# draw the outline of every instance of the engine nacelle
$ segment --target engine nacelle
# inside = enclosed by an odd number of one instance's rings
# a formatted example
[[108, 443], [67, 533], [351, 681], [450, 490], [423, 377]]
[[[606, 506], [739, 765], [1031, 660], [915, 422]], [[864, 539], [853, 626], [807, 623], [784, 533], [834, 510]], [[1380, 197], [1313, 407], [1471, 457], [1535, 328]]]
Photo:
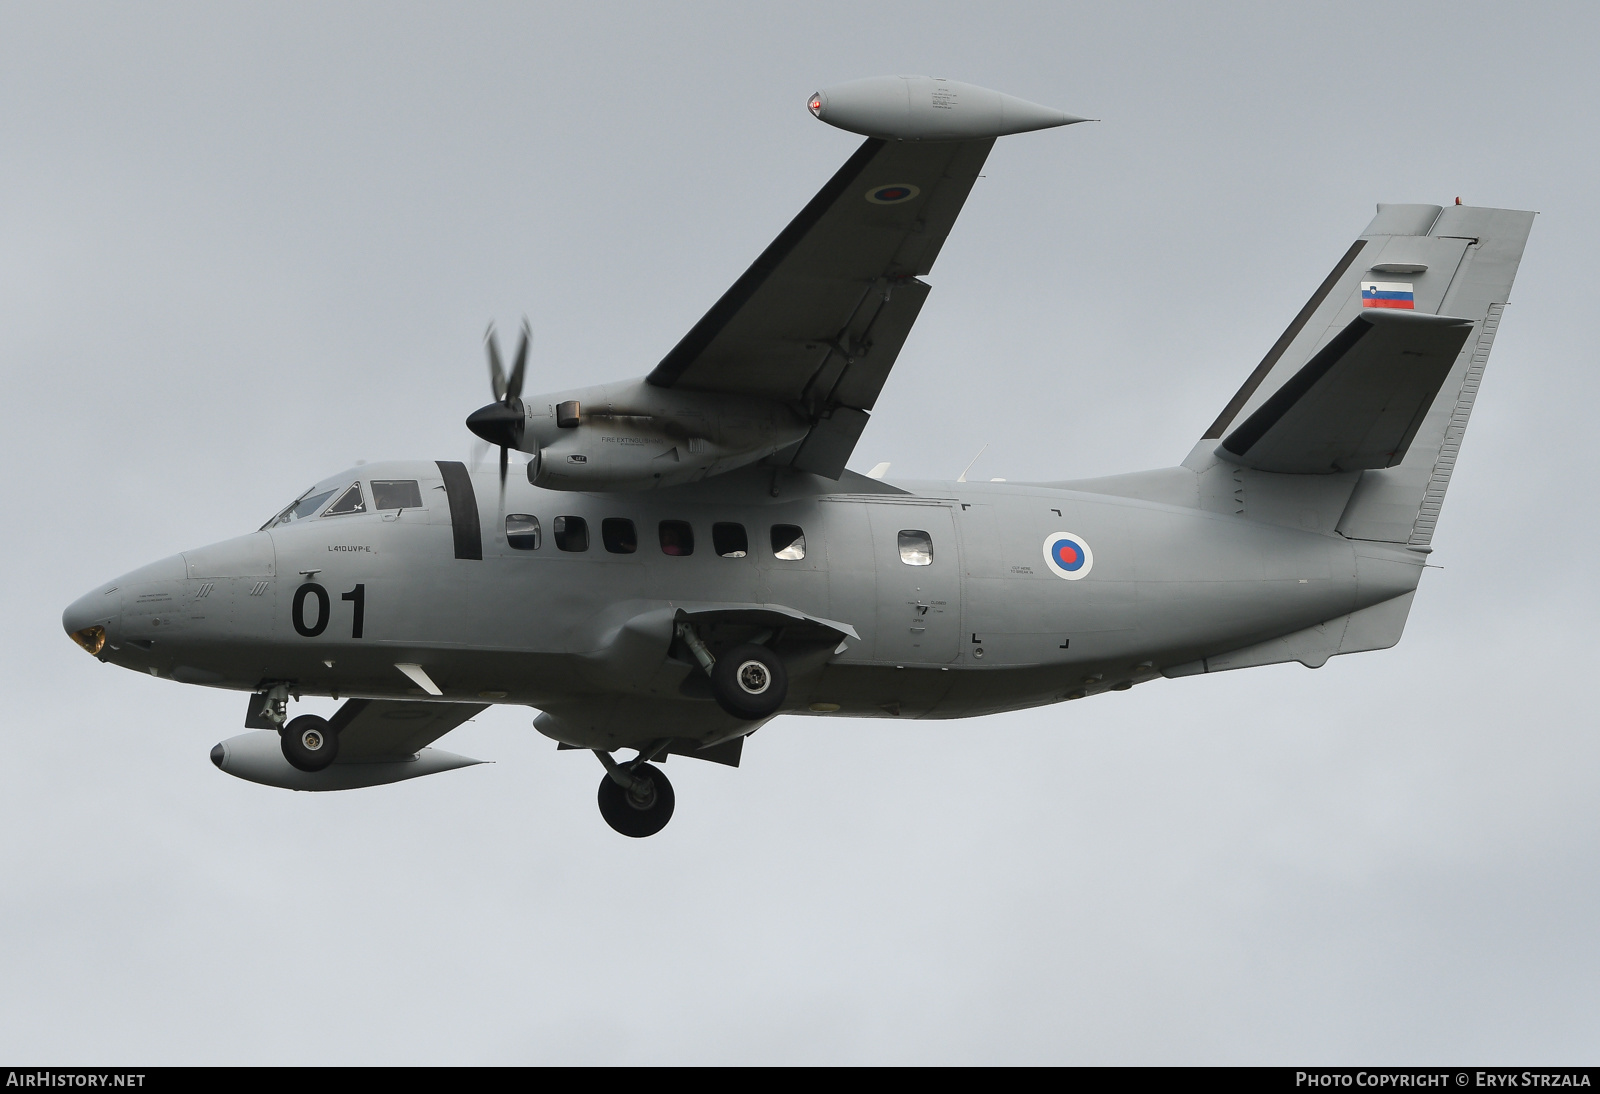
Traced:
[[805, 438], [810, 424], [782, 403], [754, 398], [658, 388], [636, 381], [529, 398], [522, 401], [526, 417], [520, 448], [532, 456], [527, 471], [529, 482], [543, 488], [580, 491], [645, 490], [688, 483], [753, 463]]

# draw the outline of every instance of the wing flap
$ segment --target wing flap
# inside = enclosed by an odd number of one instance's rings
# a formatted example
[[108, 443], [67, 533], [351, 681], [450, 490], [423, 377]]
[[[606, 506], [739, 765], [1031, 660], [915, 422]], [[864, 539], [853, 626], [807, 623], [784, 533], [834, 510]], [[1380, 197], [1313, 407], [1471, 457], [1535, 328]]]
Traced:
[[1416, 312], [1372, 309], [1356, 317], [1220, 443], [1217, 456], [1258, 470], [1295, 474], [1320, 474], [1390, 467], [1400, 462], [1473, 327], [1471, 320]]
[[840, 478], [852, 453], [869, 420], [869, 416], [865, 411], [841, 406], [832, 410], [827, 416], [816, 422], [799, 446], [791, 462], [795, 469], [812, 473], [835, 480]]
[[890, 371], [932, 287], [920, 280], [909, 279], [892, 285], [886, 283], [873, 301], [875, 308], [863, 309], [865, 322], [858, 329], [847, 329], [847, 334], [832, 349], [828, 360], [833, 370], [824, 368], [809, 394], [817, 402], [871, 411], [887, 379]]

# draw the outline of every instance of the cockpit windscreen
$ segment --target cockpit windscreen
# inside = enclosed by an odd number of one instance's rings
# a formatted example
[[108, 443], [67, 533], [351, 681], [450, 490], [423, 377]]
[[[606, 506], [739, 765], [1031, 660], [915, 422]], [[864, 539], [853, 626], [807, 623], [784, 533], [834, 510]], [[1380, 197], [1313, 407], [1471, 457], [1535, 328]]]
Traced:
[[324, 506], [337, 494], [341, 495], [341, 503], [354, 491], [354, 508], [348, 508], [344, 511], [364, 512], [358, 482], [352, 483], [350, 475], [343, 475], [333, 479], [325, 480], [311, 487], [286, 508], [264, 524], [260, 531], [312, 518], [322, 512]]

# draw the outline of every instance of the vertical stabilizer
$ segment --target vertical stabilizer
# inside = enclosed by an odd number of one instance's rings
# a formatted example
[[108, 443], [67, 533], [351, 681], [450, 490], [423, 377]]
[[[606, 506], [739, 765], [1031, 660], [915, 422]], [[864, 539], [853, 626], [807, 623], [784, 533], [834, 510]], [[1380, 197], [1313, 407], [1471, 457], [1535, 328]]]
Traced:
[[1379, 205], [1377, 215], [1337, 264], [1211, 426], [1184, 466], [1198, 474], [1201, 506], [1256, 519], [1339, 533], [1345, 538], [1428, 547], [1483, 372], [1532, 223], [1532, 212], [1459, 206]]

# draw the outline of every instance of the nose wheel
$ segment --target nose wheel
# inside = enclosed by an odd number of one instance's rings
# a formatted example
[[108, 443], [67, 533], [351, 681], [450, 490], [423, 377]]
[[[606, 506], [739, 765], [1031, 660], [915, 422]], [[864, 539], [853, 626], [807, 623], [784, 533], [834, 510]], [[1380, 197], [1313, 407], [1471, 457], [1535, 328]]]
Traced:
[[597, 750], [596, 754], [608, 770], [598, 789], [598, 805], [604, 820], [618, 833], [633, 838], [643, 838], [659, 832], [670, 821], [675, 805], [675, 796], [670, 782], [661, 770], [644, 761], [644, 754], [628, 764], [619, 764], [607, 753]]
[[279, 730], [282, 751], [286, 760], [297, 769], [308, 772], [321, 771], [333, 763], [337, 757], [339, 744], [338, 735], [330, 726], [327, 720], [315, 715], [304, 715], [291, 720]]

